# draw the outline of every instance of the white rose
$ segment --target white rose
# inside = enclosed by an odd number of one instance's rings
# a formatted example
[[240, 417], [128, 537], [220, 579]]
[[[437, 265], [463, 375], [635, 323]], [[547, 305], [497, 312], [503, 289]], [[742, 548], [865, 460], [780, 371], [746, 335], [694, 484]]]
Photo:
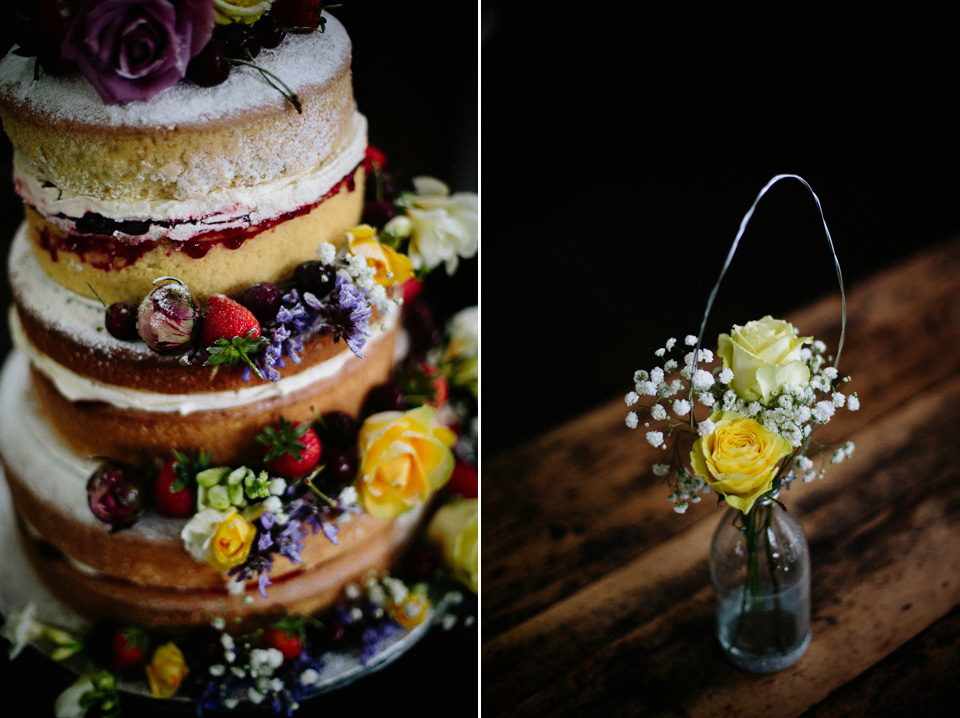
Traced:
[[210, 546], [212, 539], [220, 524], [228, 518], [235, 511], [231, 508], [227, 511], [219, 511], [215, 509], [205, 509], [196, 513], [182, 529], [181, 534], [185, 550], [198, 562], [205, 562], [210, 554]]
[[766, 406], [782, 386], [789, 383], [803, 388], [810, 380], [810, 371], [801, 359], [802, 345], [811, 343], [813, 337], [798, 337], [793, 326], [787, 322], [774, 319], [768, 315], [760, 320], [748, 322], [745, 326], [734, 326], [730, 335], [724, 333], [719, 336], [717, 353], [723, 361], [724, 367], [732, 370], [734, 375], [730, 385], [739, 397], [748, 402], [758, 400]]
[[432, 269], [444, 262], [448, 274], [454, 274], [460, 257], [469, 258], [476, 254], [478, 246], [478, 196], [473, 193], [456, 193], [451, 196], [447, 186], [438, 180], [427, 177], [413, 178], [416, 194], [404, 194], [397, 203], [406, 210], [406, 218], [393, 218], [383, 230], [389, 234], [393, 223], [405, 223], [409, 220], [410, 241], [408, 255], [415, 268]]

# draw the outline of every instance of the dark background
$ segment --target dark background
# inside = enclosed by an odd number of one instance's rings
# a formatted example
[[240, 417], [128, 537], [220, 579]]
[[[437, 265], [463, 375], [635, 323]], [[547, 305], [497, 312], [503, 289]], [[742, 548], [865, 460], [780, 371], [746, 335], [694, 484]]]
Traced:
[[[478, 61], [476, 8], [465, 3], [431, 2], [375, 3], [349, 2], [333, 13], [344, 23], [353, 41], [354, 90], [359, 107], [369, 120], [371, 141], [386, 153], [390, 168], [403, 180], [418, 174], [432, 175], [447, 182], [453, 191], [476, 191], [478, 187], [478, 142], [477, 133]], [[425, 716], [473, 714], [477, 700], [478, 644], [476, 627], [462, 620], [449, 632], [436, 628], [395, 663], [353, 685], [304, 704], [297, 715], [370, 715], [394, 712], [397, 706], [408, 706]], [[51, 716], [54, 698], [73, 680], [68, 673], [30, 649], [11, 662], [0, 654], [0, 693], [3, 697], [3, 716]], [[428, 279], [425, 291], [441, 320], [457, 309], [477, 302], [478, 259], [463, 263], [455, 279], [447, 279], [442, 272]], [[23, 215], [6, 170], [0, 173], [0, 234], [4, 248]], [[168, 704], [127, 697], [122, 705], [126, 716], [194, 715], [192, 711], [172, 709]], [[5, 138], [0, 139], [0, 167], [10, 167], [10, 150]], [[464, 616], [477, 615], [475, 599], [469, 597], [461, 609]], [[3, 307], [9, 300], [3, 282]], [[6, 651], [6, 643], [0, 640], [0, 652]], [[9, 339], [3, 332], [4, 352]], [[241, 715], [260, 715], [247, 710]]]
[[[652, 353], [668, 337], [697, 333], [707, 297], [742, 218], [763, 185], [777, 173], [801, 174], [819, 195], [848, 284], [960, 230], [960, 193], [957, 10], [949, 3], [898, 4], [786, 3], [660, 3], [620, 5], [598, 3], [534, 11], [508, 4], [492, 17], [483, 48], [484, 288], [484, 455], [488, 457], [632, 389], [632, 372], [656, 362]], [[721, 289], [706, 337], [769, 313], [777, 316], [836, 289], [836, 280], [815, 205], [799, 182], [778, 184], [762, 202]]]

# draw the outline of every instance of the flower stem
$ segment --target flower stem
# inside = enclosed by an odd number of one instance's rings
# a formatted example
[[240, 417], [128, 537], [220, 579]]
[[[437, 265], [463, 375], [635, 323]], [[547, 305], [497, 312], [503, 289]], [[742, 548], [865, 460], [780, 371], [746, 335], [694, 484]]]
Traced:
[[302, 114], [302, 105], [296, 93], [276, 75], [262, 67], [251, 61], [234, 58], [227, 58], [227, 61], [231, 64], [248, 66], [254, 68], [264, 77], [265, 81], [284, 96], [294, 107], [298, 113]]

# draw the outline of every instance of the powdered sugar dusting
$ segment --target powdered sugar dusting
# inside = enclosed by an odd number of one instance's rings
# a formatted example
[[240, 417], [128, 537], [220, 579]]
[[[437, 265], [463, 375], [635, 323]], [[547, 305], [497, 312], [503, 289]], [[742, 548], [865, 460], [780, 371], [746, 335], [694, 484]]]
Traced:
[[[234, 66], [226, 82], [212, 88], [201, 88], [185, 81], [163, 91], [148, 102], [134, 102], [124, 105], [105, 105], [90, 84], [77, 75], [55, 77], [45, 74], [34, 81], [34, 59], [9, 54], [0, 64], [0, 93], [33, 110], [57, 120], [96, 126], [151, 128], [187, 127], [219, 120], [227, 121], [236, 114], [249, 112], [255, 108], [266, 113], [282, 108], [287, 102], [279, 92], [268, 84], [255, 68]], [[345, 28], [334, 18], [325, 13], [327, 21], [324, 33], [289, 34], [278, 48], [264, 50], [256, 59], [256, 63], [279, 77], [296, 92], [330, 82], [350, 60], [351, 44]]]

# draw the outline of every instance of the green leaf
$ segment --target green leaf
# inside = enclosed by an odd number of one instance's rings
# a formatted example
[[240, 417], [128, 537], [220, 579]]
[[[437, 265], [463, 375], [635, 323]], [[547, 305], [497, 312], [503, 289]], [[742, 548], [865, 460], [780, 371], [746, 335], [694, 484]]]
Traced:
[[267, 340], [263, 337], [254, 337], [252, 328], [246, 336], [233, 338], [229, 340], [222, 338], [217, 340], [207, 348], [208, 356], [203, 365], [212, 367], [211, 380], [221, 366], [234, 368], [245, 363], [261, 380], [265, 379], [250, 357], [259, 353], [267, 345]]

